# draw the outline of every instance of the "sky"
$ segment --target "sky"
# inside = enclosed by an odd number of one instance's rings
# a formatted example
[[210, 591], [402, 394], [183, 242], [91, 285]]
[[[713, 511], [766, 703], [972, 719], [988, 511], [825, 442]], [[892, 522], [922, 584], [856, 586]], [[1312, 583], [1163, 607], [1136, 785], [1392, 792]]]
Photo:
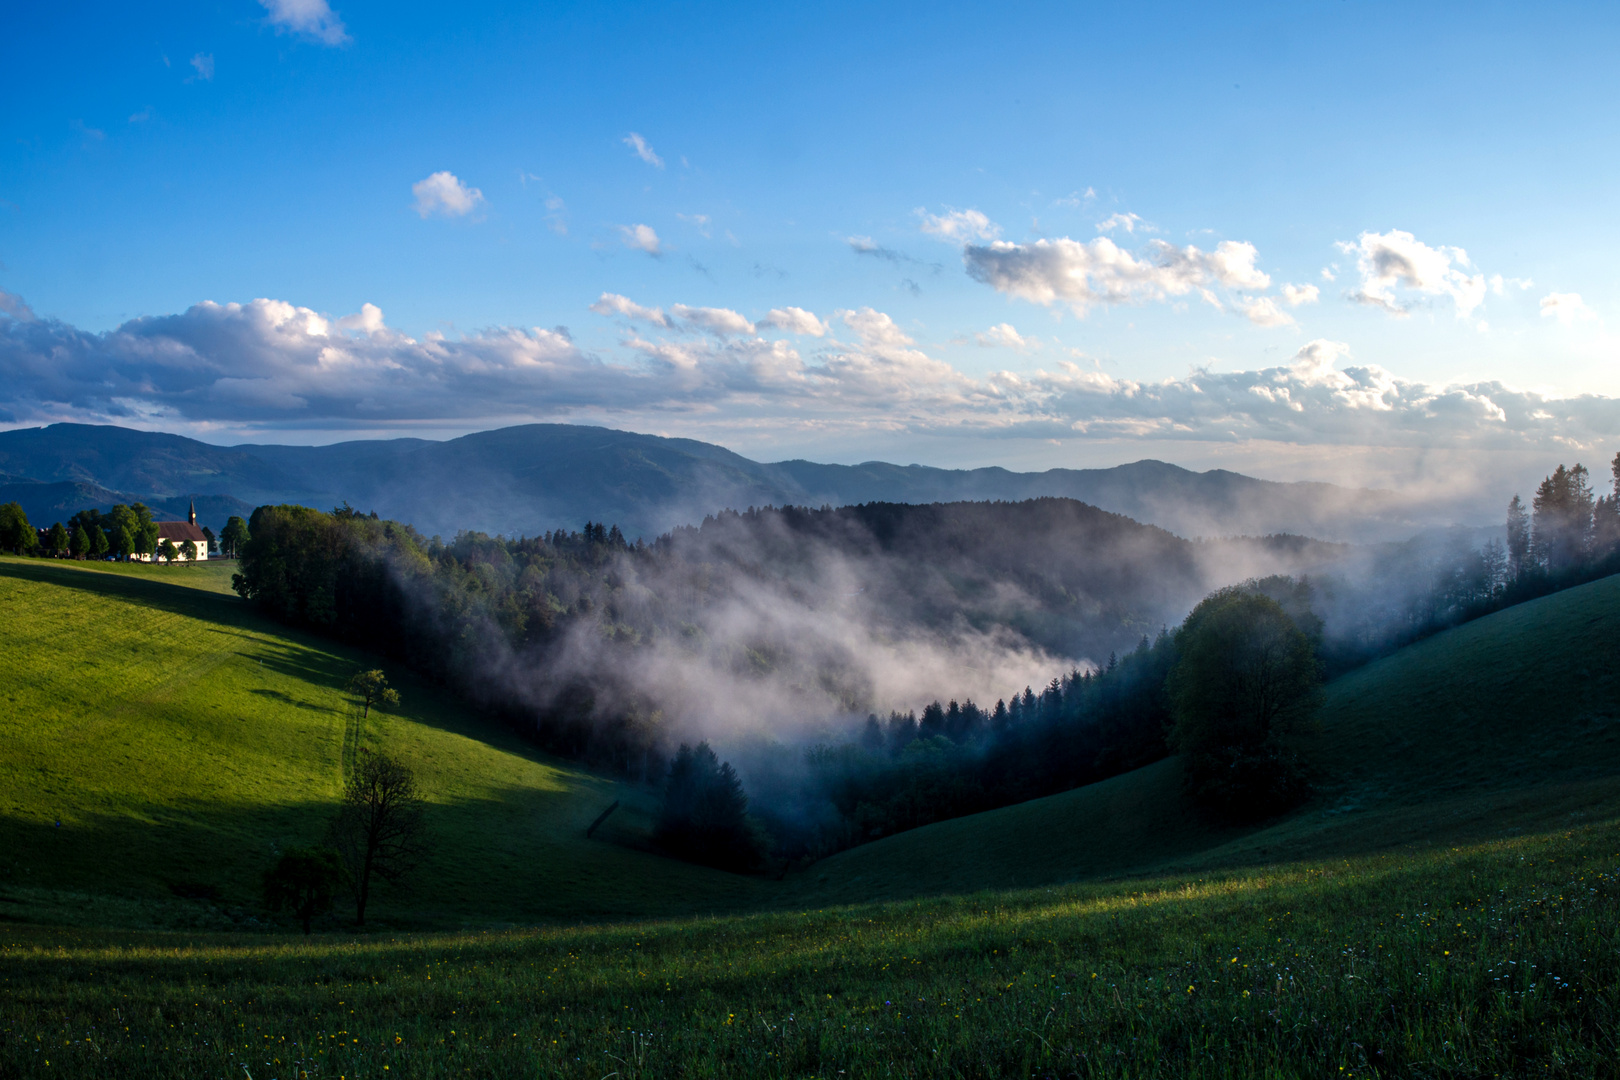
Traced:
[[440, 5], [317, 0], [218, 0], [212, 3], [19, 5], [0, 41], [0, 427], [74, 420], [178, 432], [218, 443], [455, 435], [517, 422], [580, 422], [713, 441], [755, 458], [1033, 468], [1106, 465], [1148, 457], [1285, 479], [1476, 488], [1494, 498], [1568, 460], [1584, 460], [1603, 480], [1620, 442], [1620, 366], [1616, 366], [1620, 43], [1613, 5], [1197, 4]]

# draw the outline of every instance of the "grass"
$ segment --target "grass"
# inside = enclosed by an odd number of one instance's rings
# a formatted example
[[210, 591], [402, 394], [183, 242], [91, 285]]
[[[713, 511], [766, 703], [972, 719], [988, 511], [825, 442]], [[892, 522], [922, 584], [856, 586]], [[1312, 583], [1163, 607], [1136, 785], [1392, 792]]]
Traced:
[[[267, 622], [217, 586], [229, 567], [176, 568], [0, 559], [0, 616], [6, 627], [0, 694], [0, 888], [11, 916], [90, 925], [254, 925], [258, 874], [281, 847], [318, 841], [341, 789], [345, 742], [384, 748], [414, 765], [429, 801], [436, 853], [415, 893], [379, 897], [378, 919], [385, 925], [439, 926], [733, 909], [747, 902], [758, 883], [582, 836], [587, 825], [616, 798], [625, 804], [598, 836], [646, 831], [650, 794], [548, 758], [475, 717], [402, 669], [389, 671], [404, 699], [397, 714], [373, 712], [368, 722], [342, 688], [352, 670], [377, 660]], [[218, 904], [176, 898], [175, 892], [219, 891]]]
[[[0, 848], [14, 868], [1, 890], [0, 1076], [500, 1077], [777, 1076], [1620, 1076], [1620, 741], [1616, 737], [1620, 578], [1526, 604], [1423, 642], [1333, 683], [1313, 748], [1324, 790], [1306, 810], [1260, 829], [1219, 828], [1187, 815], [1172, 761], [1075, 792], [905, 833], [831, 858], [780, 884], [709, 873], [578, 835], [610, 797], [626, 797], [632, 834], [647, 798], [507, 741], [399, 673], [407, 708], [368, 727], [365, 736], [409, 756], [428, 782], [444, 847], [429, 890], [389, 900], [393, 932], [316, 937], [205, 929], [194, 913], [248, 910], [242, 891], [213, 906], [169, 897], [173, 878], [207, 872], [230, 883], [262, 864], [271, 844], [307, 835], [330, 806], [354, 709], [337, 689], [364, 657], [259, 622], [248, 608], [157, 567], [110, 572], [0, 559], [0, 606], [11, 663], [0, 684], [15, 705], [0, 733]], [[157, 922], [171, 909], [180, 931], [92, 929]], [[498, 924], [581, 918], [593, 924], [502, 929]], [[481, 931], [411, 932], [461, 921]]]
[[1620, 1071], [1619, 828], [1613, 824], [1442, 850], [1100, 885], [1077, 885], [810, 911], [588, 927], [307, 941], [238, 935], [209, 937], [9, 927], [0, 932], [0, 1069], [8, 1076], [483, 1077], [1130, 1076], [1134, 1077], [1611, 1076]]

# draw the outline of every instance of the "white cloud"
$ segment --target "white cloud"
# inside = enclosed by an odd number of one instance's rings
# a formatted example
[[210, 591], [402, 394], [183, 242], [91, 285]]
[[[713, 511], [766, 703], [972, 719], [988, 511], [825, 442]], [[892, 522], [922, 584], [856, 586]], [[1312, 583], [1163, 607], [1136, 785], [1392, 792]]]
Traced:
[[1131, 254], [1105, 236], [1085, 243], [1066, 238], [1022, 244], [1004, 241], [963, 249], [969, 275], [1001, 292], [1042, 305], [1065, 303], [1081, 316], [1093, 306], [1145, 302], [1196, 293], [1217, 308], [1223, 306], [1214, 289], [1251, 292], [1269, 289], [1271, 278], [1254, 265], [1259, 252], [1248, 242], [1223, 241], [1209, 252], [1190, 245], [1182, 249], [1160, 240], [1150, 241], [1143, 253]]
[[1504, 296], [1509, 288], [1521, 291], [1527, 290], [1533, 287], [1534, 283], [1531, 279], [1511, 278], [1504, 278], [1501, 274], [1491, 275], [1489, 281], [1490, 289], [1495, 295]]
[[826, 333], [806, 355], [788, 341], [745, 336], [745, 319], [730, 310], [677, 306], [668, 314], [607, 293], [592, 308], [638, 320], [648, 336], [632, 331], [621, 354], [600, 356], [582, 351], [563, 330], [498, 327], [453, 339], [435, 333], [418, 340], [389, 328], [374, 305], [338, 318], [278, 300], [199, 304], [179, 314], [134, 319], [104, 333], [88, 333], [53, 319], [29, 318], [22, 300], [9, 296], [0, 309], [0, 421], [9, 425], [70, 420], [201, 427], [412, 430], [429, 421], [471, 428], [527, 419], [614, 418], [625, 427], [681, 414], [702, 419], [711, 435], [729, 428], [868, 433], [1262, 442], [1285, 446], [1360, 446], [1610, 453], [1620, 422], [1620, 400], [1591, 396], [1552, 398], [1488, 382], [1441, 386], [1405, 380], [1376, 365], [1357, 364], [1344, 343], [1312, 340], [1280, 366], [1238, 371], [1195, 370], [1185, 377], [1154, 382], [1125, 379], [1063, 360], [1052, 369], [970, 377], [920, 348], [887, 314], [870, 308], [838, 312], [834, 322], [848, 341]]
[[980, 347], [1003, 347], [1023, 350], [1032, 347], [1034, 343], [1024, 337], [1009, 323], [1004, 322], [991, 327], [986, 331], [974, 333], [974, 340]]
[[644, 224], [619, 226], [622, 241], [626, 247], [642, 251], [655, 257], [662, 255], [661, 241], [653, 228]]
[[708, 215], [700, 214], [688, 215], [677, 212], [676, 217], [680, 220], [692, 225], [706, 238], [710, 236], [710, 226], [711, 220]]
[[215, 61], [213, 55], [199, 52], [192, 57], [189, 62], [197, 73], [195, 77], [205, 81], [210, 81], [214, 78], [215, 70]]
[[1318, 302], [1320, 295], [1320, 289], [1314, 284], [1295, 285], [1291, 284], [1284, 284], [1281, 290], [1283, 299], [1291, 308]]
[[1564, 325], [1570, 325], [1579, 319], [1593, 318], [1594, 314], [1578, 293], [1555, 293], [1546, 294], [1540, 301], [1540, 312], [1542, 316], [1555, 318]]
[[675, 324], [661, 308], [645, 307], [621, 295], [604, 292], [590, 307], [590, 311], [603, 315], [618, 315], [632, 320], [666, 328], [673, 328]]
[[1146, 227], [1140, 217], [1134, 213], [1116, 213], [1096, 225], [1097, 231], [1105, 233], [1110, 232], [1117, 228], [1122, 229], [1128, 233], [1133, 233], [1140, 227], [1147, 231], [1154, 231]]
[[621, 141], [626, 145], [631, 148], [639, 159], [662, 170], [665, 166], [665, 161], [656, 153], [639, 133], [631, 132]]
[[290, 32], [330, 46], [342, 45], [350, 40], [342, 21], [325, 0], [258, 0], [268, 13], [267, 21], [281, 32]]
[[1250, 322], [1262, 327], [1275, 327], [1293, 325], [1294, 319], [1278, 307], [1275, 300], [1267, 295], [1253, 298], [1238, 298], [1235, 302], [1235, 306]]
[[1054, 205], [1077, 208], [1096, 198], [1095, 188], [1089, 186], [1083, 193], [1076, 191], [1067, 196], [1054, 200]]
[[797, 307], [771, 309], [764, 319], [760, 320], [760, 325], [773, 327], [792, 334], [803, 336], [822, 337], [828, 333], [828, 327], [810, 311]]
[[485, 200], [480, 190], [466, 185], [448, 170], [434, 173], [412, 185], [411, 190], [416, 199], [415, 210], [424, 219], [435, 214], [448, 217], [466, 216]]
[[1353, 243], [1340, 243], [1341, 250], [1357, 256], [1361, 287], [1350, 295], [1351, 300], [1381, 308], [1394, 315], [1403, 316], [1409, 312], [1411, 303], [1402, 301], [1398, 290], [1433, 297], [1448, 296], [1454, 301], [1457, 317], [1467, 317], [1485, 299], [1486, 281], [1484, 274], [1465, 272], [1472, 267], [1465, 250], [1458, 247], [1432, 247], [1417, 240], [1413, 234], [1399, 229], [1384, 234], [1365, 232]]
[[382, 311], [376, 306], [368, 302], [363, 304], [360, 312], [339, 318], [335, 323], [340, 329], [358, 331], [369, 336], [387, 330]]
[[961, 211], [948, 209], [944, 215], [930, 214], [920, 207], [914, 212], [921, 218], [921, 232], [955, 243], [961, 243], [974, 240], [984, 241], [993, 240], [1000, 236], [1002, 229], [976, 208]]
[[682, 304], [674, 304], [671, 311], [675, 317], [698, 329], [721, 336], [753, 334], [755, 329], [752, 323], [740, 314], [729, 309], [702, 307], [692, 307]]
[[729, 309], [691, 306], [676, 303], [667, 315], [662, 308], [643, 306], [620, 294], [604, 293], [589, 307], [594, 313], [610, 316], [617, 315], [633, 321], [665, 329], [691, 329], [720, 336], [751, 335], [755, 329], [752, 323], [740, 314]]
[[1319, 272], [1322, 279], [1327, 282], [1334, 282], [1336, 279], [1336, 267], [1325, 267]]

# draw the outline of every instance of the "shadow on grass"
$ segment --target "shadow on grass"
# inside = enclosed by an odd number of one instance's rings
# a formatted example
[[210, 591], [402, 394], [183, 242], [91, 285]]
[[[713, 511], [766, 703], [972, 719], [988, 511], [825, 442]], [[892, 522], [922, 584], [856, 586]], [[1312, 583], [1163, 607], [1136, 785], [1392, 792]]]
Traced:
[[183, 616], [234, 625], [259, 619], [240, 598], [200, 590], [177, 582], [164, 581], [132, 574], [111, 573], [77, 567], [49, 560], [0, 559], [0, 576], [40, 583], [113, 597]]
[[[444, 928], [476, 923], [585, 921], [740, 910], [751, 902], [761, 883], [624, 847], [587, 840], [583, 835], [606, 794], [567, 787], [550, 789], [507, 786], [478, 797], [429, 802], [426, 807], [428, 853], [403, 889], [380, 884], [372, 919], [381, 928]], [[237, 907], [258, 913], [260, 875], [287, 848], [321, 843], [339, 804], [334, 796], [272, 804], [233, 805], [184, 799], [130, 810], [64, 812], [61, 828], [47, 818], [0, 814], [0, 850], [6, 853], [0, 876], [0, 914], [18, 915], [4, 903], [13, 890], [75, 892], [163, 908], [164, 925], [172, 925], [175, 890], [217, 895], [219, 911]], [[30, 910], [28, 919], [40, 922], [96, 923], [74, 911]], [[197, 909], [198, 925], [218, 925], [205, 904]]]

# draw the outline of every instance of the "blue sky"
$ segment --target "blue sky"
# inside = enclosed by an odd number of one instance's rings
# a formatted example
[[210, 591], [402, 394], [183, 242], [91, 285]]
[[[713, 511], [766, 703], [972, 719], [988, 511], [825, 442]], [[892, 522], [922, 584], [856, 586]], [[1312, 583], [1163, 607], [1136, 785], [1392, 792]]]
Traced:
[[1503, 461], [1528, 470], [1561, 453], [1606, 460], [1620, 445], [1620, 374], [1614, 362], [1617, 114], [1616, 16], [1612, 6], [1102, 5], [537, 6], [504, 10], [313, 0], [220, 0], [140, 12], [128, 5], [40, 5], [10, 15], [0, 59], [0, 375], [0, 423], [87, 419], [174, 430], [222, 442], [461, 432], [526, 420], [571, 420], [711, 439], [752, 455], [1046, 467], [1157, 457], [1277, 475], [1412, 480], [1424, 462]]

